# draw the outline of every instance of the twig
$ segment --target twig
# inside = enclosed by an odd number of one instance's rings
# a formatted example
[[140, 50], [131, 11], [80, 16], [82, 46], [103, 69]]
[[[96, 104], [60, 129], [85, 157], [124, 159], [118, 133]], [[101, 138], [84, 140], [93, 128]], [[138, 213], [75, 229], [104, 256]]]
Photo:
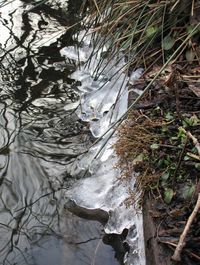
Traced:
[[198, 212], [200, 208], [200, 194], [199, 192], [197, 202], [193, 211], [189, 217], [189, 218], [183, 231], [181, 235], [177, 246], [176, 247], [175, 251], [172, 257], [173, 260], [177, 261], [181, 261], [181, 259], [180, 255], [184, 246], [185, 246], [185, 239], [192, 223]]
[[[200, 256], [199, 256], [194, 253], [189, 251], [190, 250], [185, 249], [185, 253], [186, 252], [193, 257], [200, 261]], [[159, 240], [159, 242], [165, 244], [175, 247], [177, 247], [177, 244], [176, 244], [172, 242]]]
[[197, 150], [199, 155], [200, 155], [200, 144], [197, 139], [197, 138], [192, 135], [189, 131], [187, 131], [183, 128], [181, 128], [184, 133], [193, 141], [193, 143]]
[[200, 156], [194, 154], [189, 152], [187, 152], [186, 155], [190, 157], [199, 161], [200, 161]]

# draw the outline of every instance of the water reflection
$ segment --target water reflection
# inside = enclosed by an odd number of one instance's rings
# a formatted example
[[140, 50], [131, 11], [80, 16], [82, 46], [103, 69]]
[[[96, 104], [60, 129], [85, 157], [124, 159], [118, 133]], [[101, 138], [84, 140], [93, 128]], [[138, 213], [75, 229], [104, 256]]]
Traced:
[[0, 25], [1, 29], [0, 66], [0, 168], [0, 264], [31, 264], [39, 265], [72, 264], [76, 265], [91, 264], [119, 264], [111, 247], [104, 244], [102, 240], [103, 234], [101, 225], [94, 221], [84, 220], [75, 216], [63, 209], [63, 193], [75, 180], [66, 172], [70, 165], [81, 153], [86, 151], [89, 144], [92, 140], [86, 124], [78, 120], [74, 110], [79, 102], [79, 95], [76, 89], [76, 81], [68, 77], [75, 69], [74, 62], [61, 57], [59, 51], [62, 47], [72, 44], [72, 38], [73, 30], [70, 26], [77, 22], [77, 14], [72, 10], [76, 10], [74, 4], [80, 5], [81, 1], [68, 1], [68, 10], [66, 1], [44, 1], [42, 5], [32, 4], [28, 1], [15, 0], [1, 8]]

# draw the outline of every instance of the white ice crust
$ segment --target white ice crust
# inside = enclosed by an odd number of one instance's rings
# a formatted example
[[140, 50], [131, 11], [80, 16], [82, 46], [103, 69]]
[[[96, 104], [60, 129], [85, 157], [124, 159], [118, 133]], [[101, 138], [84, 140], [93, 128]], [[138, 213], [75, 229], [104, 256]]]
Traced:
[[[106, 51], [106, 47], [97, 47], [95, 51], [91, 46], [91, 41], [89, 34], [82, 41], [82, 48], [78, 49], [71, 47], [65, 47], [60, 52], [62, 56], [66, 56], [67, 59], [73, 59], [80, 67], [70, 76], [82, 84], [78, 87], [81, 97], [80, 103], [76, 112], [80, 119], [89, 123], [91, 132], [95, 138], [100, 139], [97, 143], [90, 148], [87, 154], [82, 155], [74, 164], [71, 168], [70, 174], [76, 176], [80, 175], [88, 169], [91, 176], [78, 180], [72, 188], [66, 192], [66, 198], [74, 201], [80, 206], [89, 209], [102, 209], [109, 213], [109, 219], [105, 227], [105, 233], [112, 233], [121, 234], [125, 228], [129, 229], [128, 235], [126, 241], [130, 246], [130, 252], [125, 255], [124, 264], [129, 265], [145, 265], [145, 258], [142, 214], [132, 205], [127, 207], [125, 201], [129, 196], [129, 188], [134, 189], [134, 173], [131, 181], [126, 181], [119, 180], [120, 171], [116, 166], [118, 159], [113, 149], [113, 145], [116, 141], [116, 136], [115, 132], [110, 139], [109, 137], [112, 133], [112, 128], [108, 133], [107, 131], [113, 123], [117, 121], [126, 111], [128, 106], [128, 82], [133, 83], [141, 74], [141, 69], [134, 72], [129, 79], [123, 70], [125, 63], [123, 57], [119, 58], [113, 58], [109, 62], [101, 59], [101, 53]], [[98, 66], [101, 61], [101, 66], [98, 70], [99, 76], [95, 78]], [[90, 57], [90, 63], [86, 62]], [[92, 51], [95, 55], [91, 57]]]

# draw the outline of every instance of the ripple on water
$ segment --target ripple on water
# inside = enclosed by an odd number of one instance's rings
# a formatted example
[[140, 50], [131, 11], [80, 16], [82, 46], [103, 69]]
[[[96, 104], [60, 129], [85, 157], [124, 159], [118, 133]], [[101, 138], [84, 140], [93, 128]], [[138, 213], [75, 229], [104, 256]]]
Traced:
[[32, 1], [25, 1], [15, 0], [1, 8], [0, 26], [1, 30], [0, 40], [1, 44], [0, 51], [0, 170], [0, 238], [0, 264], [12, 264], [51, 265], [67, 264], [72, 265], [95, 264], [116, 265], [121, 263], [121, 255], [115, 257], [117, 248], [109, 241], [104, 240], [104, 234], [100, 223], [79, 218], [63, 209], [64, 201], [64, 191], [70, 187], [75, 181], [70, 172], [70, 165], [83, 152], [87, 150], [88, 146], [93, 140], [88, 130], [87, 124], [79, 120], [75, 110], [80, 102], [78, 85], [79, 81], [70, 76], [75, 70], [74, 62], [61, 56], [59, 50], [63, 47], [73, 45], [73, 30], [66, 31], [66, 27], [71, 25], [76, 20], [75, 13], [70, 11], [78, 1], [69, 1], [69, 10], [63, 13], [66, 1], [48, 1], [34, 8]]

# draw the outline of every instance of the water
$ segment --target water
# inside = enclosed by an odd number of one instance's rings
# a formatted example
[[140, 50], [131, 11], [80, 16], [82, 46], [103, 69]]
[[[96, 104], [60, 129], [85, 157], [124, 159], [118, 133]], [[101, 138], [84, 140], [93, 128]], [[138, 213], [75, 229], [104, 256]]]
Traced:
[[1, 45], [0, 50], [0, 182], [0, 264], [58, 265], [63, 264], [73, 265], [95, 264], [116, 265], [122, 263], [124, 253], [121, 236], [110, 237], [105, 235], [102, 224], [94, 220], [83, 219], [65, 209], [66, 194], [81, 176], [72, 173], [72, 167], [80, 156], [94, 140], [88, 128], [88, 124], [80, 119], [75, 111], [80, 101], [80, 92], [77, 88], [81, 81], [72, 78], [72, 74], [77, 69], [72, 59], [61, 56], [60, 50], [65, 47], [74, 45], [73, 33], [77, 28], [65, 30], [77, 21], [77, 16], [74, 11], [80, 2], [53, 1], [34, 6], [28, 1], [15, 0], [1, 7], [0, 27], [1, 31], [0, 40]]

